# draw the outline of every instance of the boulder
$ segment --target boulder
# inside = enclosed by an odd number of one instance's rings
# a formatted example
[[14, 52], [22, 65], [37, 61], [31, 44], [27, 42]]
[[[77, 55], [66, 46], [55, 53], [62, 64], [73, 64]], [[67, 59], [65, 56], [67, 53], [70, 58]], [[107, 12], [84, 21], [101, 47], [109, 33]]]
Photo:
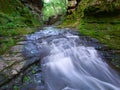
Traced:
[[18, 43], [22, 45], [17, 45], [10, 48], [12, 49], [8, 50], [10, 51], [6, 53], [2, 55], [1, 54], [0, 61], [0, 78], [1, 76], [0, 83], [0, 87], [11, 79], [15, 77], [16, 75], [20, 73], [22, 69], [23, 69], [26, 62], [26, 60], [25, 60], [23, 55], [22, 52], [24, 45], [24, 43], [22, 42], [20, 42]]

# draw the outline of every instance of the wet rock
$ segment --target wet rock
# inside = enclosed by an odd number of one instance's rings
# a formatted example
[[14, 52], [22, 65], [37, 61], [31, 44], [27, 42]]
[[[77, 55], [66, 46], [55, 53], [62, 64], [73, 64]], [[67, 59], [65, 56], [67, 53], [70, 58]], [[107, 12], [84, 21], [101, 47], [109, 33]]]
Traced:
[[14, 69], [18, 72], [19, 72], [23, 69], [26, 62], [26, 60], [22, 61], [20, 61], [20, 62], [15, 64], [15, 65], [12, 66], [12, 69]]
[[13, 70], [11, 71], [12, 75], [15, 75], [19, 73], [15, 70]]
[[17, 45], [25, 45], [26, 43], [26, 41], [20, 41], [22, 42], [18, 42]]
[[6, 78], [6, 76], [2, 74], [0, 74], [0, 82], [3, 82]]
[[[54, 41], [54, 39], [59, 39], [66, 36], [66, 39], [64, 40], [69, 40], [68, 37], [70, 38], [71, 37], [71, 41], [73, 37], [75, 38], [76, 33], [73, 33], [70, 31], [64, 30], [66, 31], [62, 32], [59, 29], [59, 32], [55, 31], [55, 33], [49, 32], [47, 29], [46, 33], [44, 29], [44, 33], [40, 33], [36, 32], [35, 34], [29, 36], [27, 40], [29, 40], [24, 42], [19, 42], [18, 45], [15, 46], [10, 49], [9, 53], [7, 53], [1, 56], [0, 61], [0, 86], [4, 85], [2, 84], [7, 84], [4, 90], [13, 90], [14, 86], [16, 86], [22, 90], [45, 90], [44, 83], [42, 78], [41, 67], [39, 63], [41, 59], [41, 58], [45, 57], [51, 53], [49, 49], [50, 46], [49, 45], [45, 46], [48, 41], [48, 44], [49, 43], [53, 41], [56, 45], [58, 43], [58, 47], [60, 45], [58, 42]], [[78, 36], [75, 42], [76, 42], [76, 45], [85, 45], [87, 48], [87, 45], [92, 46], [100, 50], [101, 51], [105, 50], [103, 46], [101, 46], [97, 40], [89, 38], [90, 37], [80, 36], [80, 42], [79, 40], [78, 42], [79, 37], [79, 36]], [[70, 33], [72, 33], [73, 35], [72, 37]], [[61, 44], [64, 46], [65, 44], [66, 43]], [[44, 42], [43, 44], [42, 41], [44, 41]], [[68, 48], [66, 47], [65, 47], [63, 48]], [[2, 90], [1, 87], [0, 89]], [[67, 33], [68, 31], [69, 33]], [[80, 44], [81, 42], [82, 44]], [[61, 35], [62, 34], [64, 35]]]
[[23, 49], [24, 46], [22, 45], [15, 45], [17, 46], [13, 46], [10, 50], [11, 52], [16, 53], [22, 53]]
[[2, 71], [7, 65], [1, 58], [0, 61], [0, 71]]
[[[26, 90], [27, 88], [27, 90], [32, 88], [32, 90], [34, 89], [35, 90], [40, 90], [40, 88], [42, 88], [41, 84], [39, 83], [43, 82], [40, 79], [36, 78], [36, 74], [37, 76], [37, 77], [40, 76], [39, 78], [41, 77], [41, 74], [37, 74], [41, 72], [40, 67], [34, 66], [34, 63], [38, 62], [39, 60], [40, 59], [35, 57], [31, 58], [32, 57], [26, 58], [23, 52], [25, 48], [26, 41], [20, 41], [22, 42], [18, 42], [16, 46], [11, 47], [11, 48], [8, 52], [3, 55], [0, 56], [0, 90], [13, 90], [15, 87], [20, 88], [22, 89], [19, 90]], [[26, 76], [30, 78], [30, 80], [31, 81], [23, 82], [22, 77], [23, 77]], [[34, 85], [34, 86], [30, 88], [28, 88], [33, 83]], [[37, 82], [40, 82], [36, 84], [37, 81], [35, 81], [33, 80], [40, 80], [40, 81]], [[22, 84], [24, 86], [21, 88]], [[29, 83], [30, 85], [27, 85]], [[31, 67], [32, 65], [32, 69]], [[15, 84], [17, 85], [14, 85]]]
[[0, 87], [4, 84], [8, 82], [9, 80], [13, 78], [18, 74], [19, 74], [24, 67], [24, 65], [26, 61], [24, 58], [23, 54], [22, 53], [23, 49], [23, 45], [15, 45], [17, 46], [13, 46], [9, 51], [10, 52], [8, 52], [3, 55], [1, 55], [0, 62], [0, 75], [2, 79], [1, 78], [2, 82], [0, 82]]
[[33, 85], [28, 85], [28, 86], [21, 89], [22, 90], [45, 90], [44, 86], [38, 86], [31, 84]]
[[[35, 63], [35, 64], [28, 66], [27, 69], [23, 70], [20, 74], [17, 74], [18, 73], [17, 71], [18, 69], [17, 68], [12, 70], [11, 73], [12, 71], [13, 76], [15, 76], [15, 79], [14, 77], [11, 81], [10, 79], [10, 82], [5, 85], [2, 86], [2, 88], [0, 88], [2, 90], [14, 90], [14, 88], [17, 88], [19, 90], [45, 90], [44, 87], [43, 80], [42, 79], [41, 68], [39, 64], [40, 63]], [[0, 74], [0, 77], [3, 79], [0, 79], [1, 82], [5, 80], [6, 76], [5, 78], [4, 76]], [[18, 75], [16, 77], [16, 74]]]

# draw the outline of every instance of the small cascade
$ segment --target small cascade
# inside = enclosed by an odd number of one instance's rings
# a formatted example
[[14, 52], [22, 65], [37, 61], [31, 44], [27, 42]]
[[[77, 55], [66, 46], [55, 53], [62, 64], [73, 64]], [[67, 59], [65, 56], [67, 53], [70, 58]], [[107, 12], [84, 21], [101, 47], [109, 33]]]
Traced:
[[33, 57], [37, 57], [37, 59], [40, 59], [40, 64], [42, 67], [42, 69], [44, 80], [46, 87], [47, 90], [120, 90], [120, 77], [117, 73], [117, 72], [112, 69], [104, 60], [100, 52], [96, 50], [96, 49], [92, 43], [84, 36], [80, 36], [75, 32], [67, 28], [65, 29], [58, 29], [51, 27], [45, 27], [44, 30], [39, 31], [31, 35], [28, 35], [27, 37], [28, 41], [26, 51], [27, 51], [26, 56]]

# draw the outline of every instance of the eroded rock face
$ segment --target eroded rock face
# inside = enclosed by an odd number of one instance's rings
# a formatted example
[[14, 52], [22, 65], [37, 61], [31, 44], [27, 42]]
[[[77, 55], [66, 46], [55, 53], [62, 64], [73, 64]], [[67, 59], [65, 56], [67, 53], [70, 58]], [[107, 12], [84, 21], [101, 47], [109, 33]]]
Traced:
[[36, 16], [39, 21], [41, 21], [41, 11], [43, 7], [43, 3], [42, 0], [21, 0], [21, 1], [31, 12], [32, 13]]
[[75, 0], [69, 0], [68, 3], [68, 7], [75, 7], [77, 3], [77, 1]]
[[76, 1], [78, 0], [68, 0], [68, 7], [67, 12], [68, 14], [72, 13], [75, 9], [78, 2]]
[[20, 1], [26, 4], [31, 4], [35, 7], [39, 8], [41, 10], [43, 6], [43, 4], [42, 0], [22, 0]]
[[120, 8], [120, 0], [86, 0], [88, 1], [84, 0], [81, 0], [77, 8], [77, 12], [79, 12], [82, 17], [85, 15], [91, 15], [101, 13], [109, 13], [110, 12], [111, 13], [115, 11], [119, 12]]
[[15, 77], [14, 76], [20, 73], [23, 68], [25, 63], [26, 63], [26, 60], [24, 58], [23, 54], [22, 54], [25, 42], [21, 41], [23, 42], [19, 42], [18, 45], [12, 47], [9, 51], [9, 52], [1, 56], [0, 61], [0, 78], [1, 76], [0, 82], [0, 86], [4, 84], [11, 79]]
[[[18, 88], [18, 90], [31, 90], [29, 89], [34, 90], [32, 89], [37, 90], [44, 90], [43, 82], [42, 80], [41, 73], [41, 69], [38, 61], [40, 60], [35, 57], [31, 58], [33, 57], [28, 57], [24, 55], [24, 51], [26, 43], [29, 43], [25, 40], [23, 41], [18, 42], [15, 46], [11, 47], [9, 51], [6, 53], [0, 56], [0, 90], [14, 90], [14, 88]], [[32, 50], [34, 51], [33, 48]]]

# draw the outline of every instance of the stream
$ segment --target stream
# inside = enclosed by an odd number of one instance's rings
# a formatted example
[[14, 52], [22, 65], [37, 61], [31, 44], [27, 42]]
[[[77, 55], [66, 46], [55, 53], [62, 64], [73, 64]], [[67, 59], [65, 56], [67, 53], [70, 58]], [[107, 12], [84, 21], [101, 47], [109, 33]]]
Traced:
[[[38, 90], [120, 90], [120, 77], [117, 72], [110, 67], [106, 62], [104, 59], [104, 57], [101, 52], [95, 48], [100, 46], [96, 44], [95, 44], [89, 39], [87, 37], [78, 35], [78, 33], [73, 30], [69, 29], [70, 28], [59, 29], [52, 27], [44, 27], [43, 30], [38, 31], [33, 34], [29, 35], [27, 35], [27, 43], [25, 49], [25, 56], [32, 59], [36, 60], [36, 59], [40, 60], [39, 65], [41, 66], [42, 70], [42, 76], [44, 80], [45, 85], [45, 89], [35, 89]], [[39, 83], [39, 79], [35, 81]], [[93, 41], [96, 42], [98, 41]]]

